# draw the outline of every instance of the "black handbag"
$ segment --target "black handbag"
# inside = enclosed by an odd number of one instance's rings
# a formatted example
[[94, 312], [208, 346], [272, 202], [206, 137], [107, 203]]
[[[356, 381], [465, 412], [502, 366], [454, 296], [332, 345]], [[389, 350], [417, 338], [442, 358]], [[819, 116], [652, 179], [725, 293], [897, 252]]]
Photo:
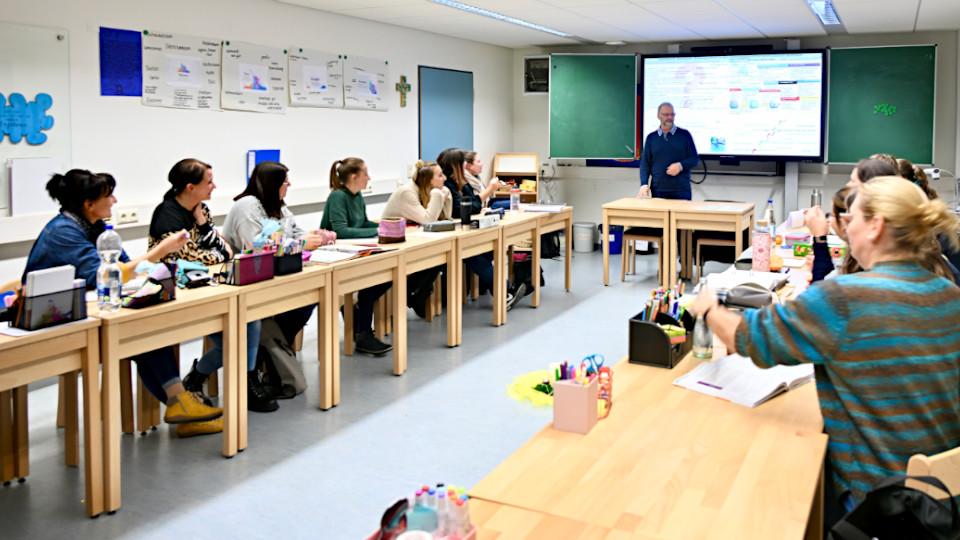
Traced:
[[910, 479], [930, 484], [949, 494], [950, 492], [942, 482], [932, 476], [916, 476], [897, 475], [882, 479], [850, 513], [833, 526], [828, 536], [828, 540], [908, 539], [913, 540], [954, 540], [960, 538], [960, 520], [956, 503], [951, 495], [947, 501], [940, 501], [921, 491], [905, 486], [905, 480]]
[[773, 303], [774, 295], [771, 291], [758, 285], [745, 284], [734, 287], [728, 290], [723, 300], [724, 305], [733, 308], [759, 308]]

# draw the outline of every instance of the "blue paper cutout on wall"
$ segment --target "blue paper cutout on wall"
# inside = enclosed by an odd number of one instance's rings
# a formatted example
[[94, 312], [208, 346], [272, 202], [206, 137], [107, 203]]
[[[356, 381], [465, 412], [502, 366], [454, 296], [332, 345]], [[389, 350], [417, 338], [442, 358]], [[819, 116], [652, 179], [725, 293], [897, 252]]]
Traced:
[[34, 101], [28, 103], [20, 93], [14, 93], [9, 96], [9, 104], [2, 93], [0, 96], [0, 121], [0, 142], [2, 142], [4, 135], [8, 136], [11, 143], [19, 143], [24, 136], [28, 144], [38, 145], [46, 142], [48, 136], [41, 131], [51, 129], [54, 124], [54, 118], [46, 115], [46, 111], [52, 106], [52, 97], [45, 93], [37, 94]]

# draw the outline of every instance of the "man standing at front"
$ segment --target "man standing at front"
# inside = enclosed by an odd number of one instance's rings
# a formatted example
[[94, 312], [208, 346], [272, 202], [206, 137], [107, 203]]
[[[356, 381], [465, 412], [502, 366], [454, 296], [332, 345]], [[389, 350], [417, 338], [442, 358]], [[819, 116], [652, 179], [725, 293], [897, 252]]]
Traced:
[[688, 131], [677, 127], [674, 123], [675, 114], [673, 106], [666, 101], [658, 107], [657, 115], [661, 127], [647, 136], [643, 148], [639, 170], [641, 185], [637, 198], [652, 197], [691, 200], [690, 170], [699, 164], [699, 157], [692, 137]]

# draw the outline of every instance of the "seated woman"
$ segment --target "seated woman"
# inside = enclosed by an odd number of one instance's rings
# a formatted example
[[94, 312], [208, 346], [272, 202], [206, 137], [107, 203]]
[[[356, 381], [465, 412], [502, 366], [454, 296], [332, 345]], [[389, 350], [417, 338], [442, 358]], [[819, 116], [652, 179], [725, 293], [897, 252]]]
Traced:
[[[351, 157], [333, 162], [330, 173], [330, 186], [331, 192], [326, 202], [321, 220], [321, 228], [335, 232], [338, 238], [346, 239], [355, 238], [376, 238], [378, 234], [378, 224], [369, 220], [366, 214], [365, 202], [360, 191], [366, 187], [370, 179], [366, 164], [360, 158]], [[392, 346], [385, 343], [375, 337], [373, 333], [373, 310], [375, 301], [391, 287], [392, 283], [384, 283], [358, 291], [358, 297], [354, 339], [357, 350], [369, 354], [380, 356], [392, 350]]]
[[[451, 148], [442, 152], [438, 157], [437, 162], [446, 178], [445, 185], [452, 194], [452, 214], [455, 219], [460, 219], [461, 205], [461, 200], [464, 196], [470, 199], [471, 215], [480, 214], [482, 210], [481, 200], [467, 181], [464, 171], [465, 157], [463, 150]], [[493, 290], [493, 256], [489, 252], [463, 260], [467, 267], [479, 277], [481, 294]], [[507, 305], [507, 311], [511, 310], [520, 299], [524, 297], [526, 290], [525, 284], [519, 283], [515, 291], [508, 282]]]
[[930, 272], [921, 264], [927, 247], [939, 232], [956, 231], [960, 222], [940, 200], [929, 201], [919, 187], [899, 177], [879, 177], [861, 185], [848, 215], [843, 216], [851, 253], [865, 270], [816, 283], [790, 303], [748, 311], [742, 317], [720, 306], [710, 290], [702, 290], [691, 306], [730, 350], [749, 357], [763, 369], [778, 364], [813, 363], [820, 406], [829, 440], [827, 453], [828, 503], [849, 512], [882, 477], [903, 473], [911, 454], [936, 454], [960, 445], [960, 293], [951, 281]]
[[[404, 218], [409, 223], [417, 223], [422, 224], [451, 218], [452, 196], [449, 189], [443, 184], [446, 178], [438, 165], [432, 162], [417, 161], [414, 182], [399, 187], [390, 197], [381, 215], [386, 218]], [[433, 291], [433, 284], [440, 272], [442, 267], [436, 267], [412, 274], [408, 278], [408, 306], [413, 308], [418, 317], [425, 317], [426, 302]]]
[[[321, 234], [311, 234], [296, 225], [293, 214], [284, 201], [290, 182], [288, 178], [288, 168], [280, 163], [272, 161], [264, 161], [255, 166], [245, 190], [234, 198], [235, 202], [224, 221], [223, 235], [235, 254], [243, 251], [245, 245], [252, 247], [255, 237], [263, 231], [262, 220], [268, 218], [276, 220], [283, 225], [285, 232], [290, 238], [301, 239], [305, 242], [304, 250], [313, 251], [321, 246], [322, 238]], [[316, 307], [312, 305], [273, 316], [288, 343], [293, 343], [296, 336], [305, 325]]]
[[[214, 186], [212, 167], [195, 159], [184, 159], [177, 163], [168, 174], [168, 180], [173, 186], [164, 196], [164, 200], [154, 211], [149, 229], [148, 244], [152, 248], [176, 231], [186, 230], [190, 237], [182, 249], [164, 256], [165, 261], [173, 262], [180, 259], [211, 265], [225, 262], [232, 257], [232, 251], [216, 231], [209, 208], [202, 202], [210, 199]], [[259, 412], [272, 412], [278, 409], [276, 401], [266, 394], [255, 369], [257, 352], [259, 347], [260, 321], [255, 321], [247, 324], [248, 410]], [[185, 387], [199, 392], [204, 380], [222, 365], [222, 333], [209, 335], [214, 347], [202, 356], [184, 380]]]
[[[76, 267], [76, 276], [86, 280], [88, 288], [95, 288], [100, 259], [96, 247], [96, 239], [105, 229], [104, 219], [109, 218], [116, 198], [113, 194], [116, 183], [110, 174], [94, 174], [87, 170], [73, 169], [63, 175], [57, 174], [47, 183], [46, 188], [51, 197], [61, 203], [60, 213], [46, 225], [34, 244], [28, 257], [23, 279], [32, 271], [70, 264]], [[181, 382], [177, 360], [172, 347], [166, 347], [133, 357], [142, 381], [151, 394], [167, 406], [164, 417], [166, 423], [177, 424], [177, 432], [180, 437], [222, 432], [222, 409], [208, 406], [199, 396], [187, 390]], [[140, 257], [131, 259], [122, 251], [120, 257], [124, 281], [140, 261], [159, 262], [168, 254], [180, 250], [186, 242], [185, 231], [177, 230]]]
[[480, 178], [483, 168], [483, 163], [477, 152], [473, 151], [464, 151], [464, 172], [465, 178], [479, 198], [482, 206], [488, 206], [490, 198], [499, 186], [504, 185], [496, 178], [492, 178], [486, 187], [483, 186]]
[[893, 176], [897, 174], [895, 163], [895, 158], [886, 154], [876, 154], [873, 156], [860, 160], [851, 173], [850, 178], [846, 186], [849, 187], [855, 187], [877, 176]]

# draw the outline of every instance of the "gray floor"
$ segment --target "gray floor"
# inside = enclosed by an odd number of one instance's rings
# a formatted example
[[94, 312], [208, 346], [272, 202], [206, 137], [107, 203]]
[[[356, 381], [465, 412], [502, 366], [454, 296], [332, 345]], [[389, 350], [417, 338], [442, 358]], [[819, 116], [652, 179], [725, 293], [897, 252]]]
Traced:
[[[542, 261], [545, 280], [540, 308], [532, 309], [527, 298], [509, 313], [507, 325], [492, 327], [489, 295], [464, 305], [464, 344], [452, 349], [445, 346], [445, 318], [427, 324], [408, 311], [409, 369], [401, 378], [392, 375], [392, 360], [361, 355], [342, 357], [342, 399], [340, 405], [327, 412], [319, 411], [315, 384], [294, 400], [281, 401], [281, 410], [271, 414], [249, 413], [249, 448], [229, 461], [220, 455], [221, 437], [211, 436], [180, 440], [166, 424], [144, 437], [138, 435], [122, 437], [122, 508], [115, 514], [87, 520], [84, 513], [82, 469], [64, 467], [62, 453], [63, 431], [55, 428], [56, 385], [30, 391], [30, 476], [25, 483], [0, 488], [0, 529], [4, 538], [176, 538], [271, 538], [283, 535], [291, 538], [360, 539], [377, 528], [382, 510], [420, 485], [441, 482], [469, 487], [477, 482], [551, 420], [552, 410], [514, 401], [505, 394], [512, 378], [562, 360], [577, 361], [588, 354], [601, 353], [611, 365], [627, 352], [627, 321], [656, 284], [656, 256], [638, 256], [638, 275], [619, 281], [619, 256], [612, 257], [611, 287], [602, 287], [600, 252], [574, 254], [572, 291], [563, 291], [563, 258]], [[317, 379], [315, 318], [308, 324], [302, 362], [309, 382]], [[184, 366], [200, 349], [195, 342], [184, 351]]]

